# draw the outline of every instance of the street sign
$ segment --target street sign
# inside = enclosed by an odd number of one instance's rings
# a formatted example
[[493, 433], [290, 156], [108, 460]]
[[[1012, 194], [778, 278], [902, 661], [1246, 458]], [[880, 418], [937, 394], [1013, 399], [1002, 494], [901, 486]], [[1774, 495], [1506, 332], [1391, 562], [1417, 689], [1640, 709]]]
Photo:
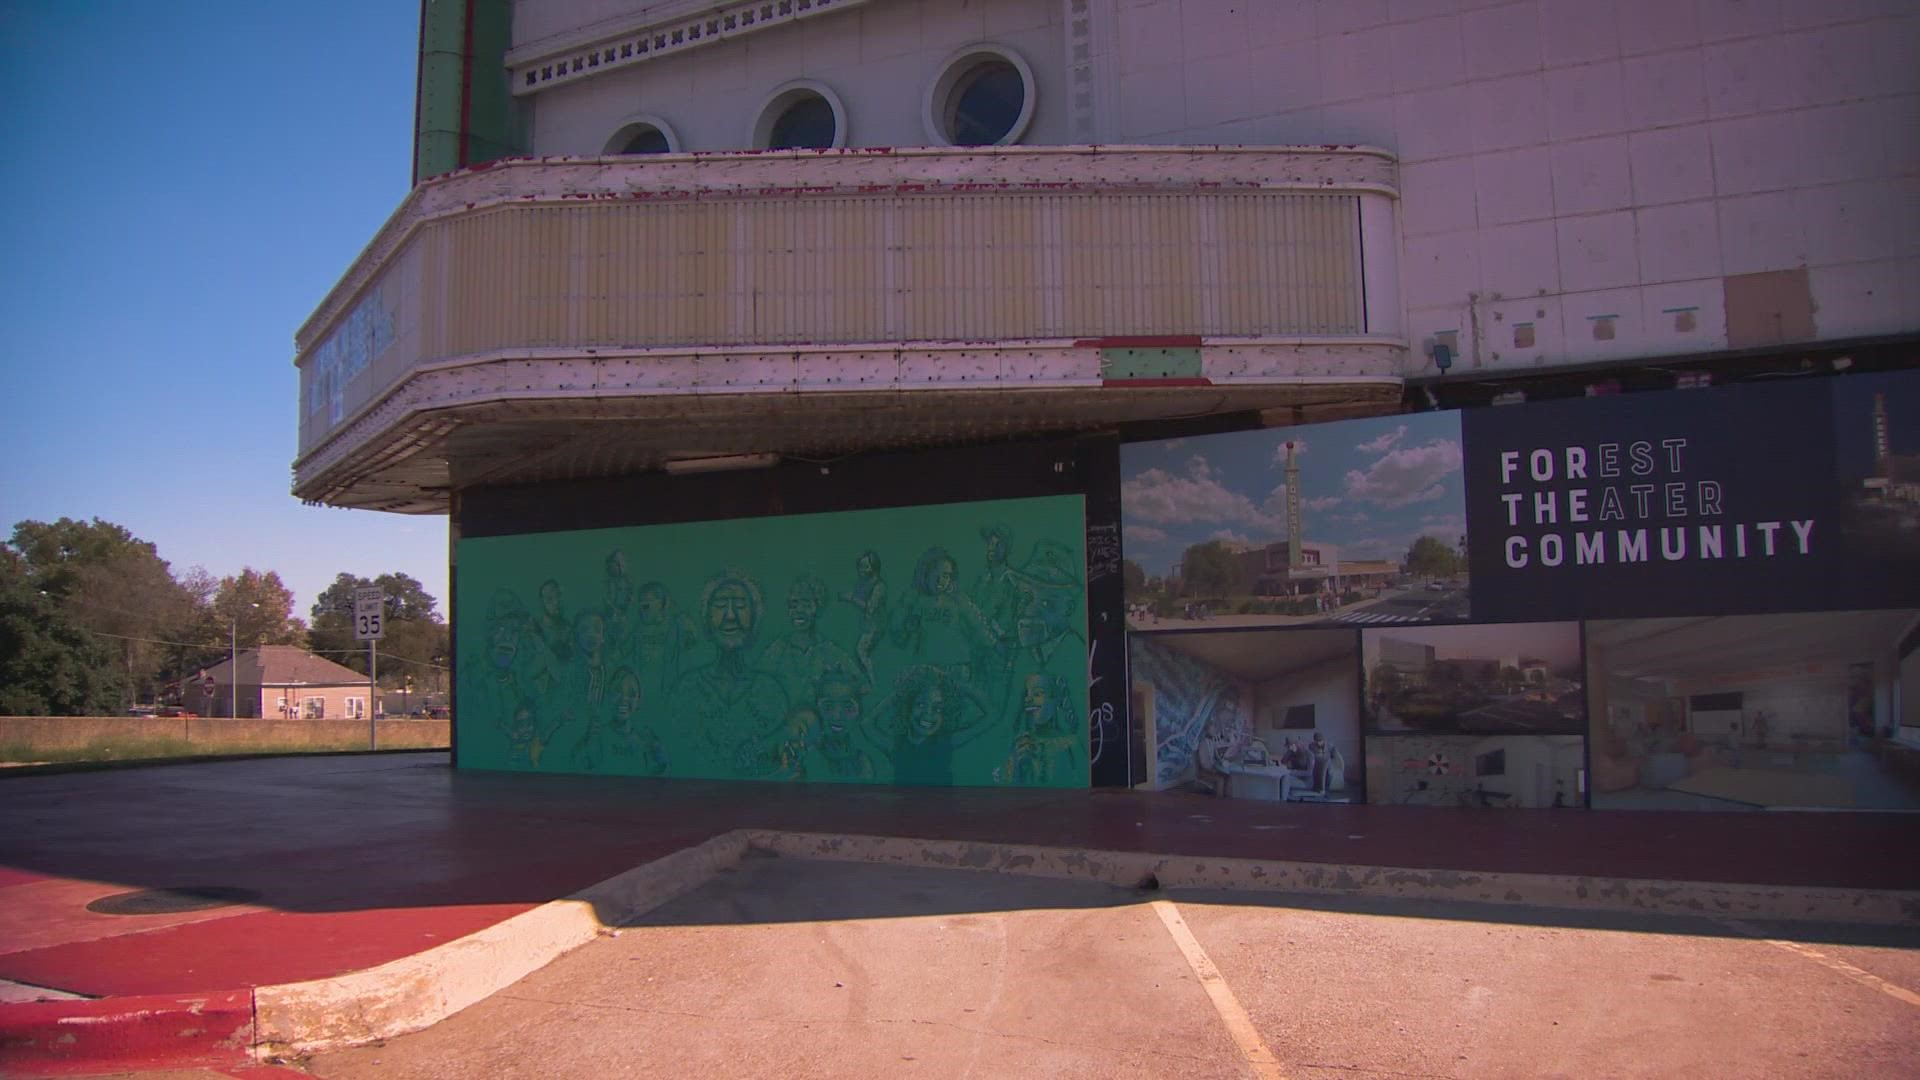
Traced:
[[354, 597], [354, 628], [356, 640], [373, 641], [383, 638], [384, 595], [378, 587], [355, 588]]

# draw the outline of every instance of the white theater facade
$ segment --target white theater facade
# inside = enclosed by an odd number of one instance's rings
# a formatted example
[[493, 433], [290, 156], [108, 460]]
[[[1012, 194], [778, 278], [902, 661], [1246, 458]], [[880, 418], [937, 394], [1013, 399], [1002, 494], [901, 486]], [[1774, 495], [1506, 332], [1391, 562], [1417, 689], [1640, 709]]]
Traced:
[[[297, 333], [301, 402], [294, 494], [323, 504], [450, 517], [458, 664], [454, 749], [461, 767], [735, 779], [1180, 789], [1238, 797], [1522, 806], [1906, 806], [1920, 687], [1909, 564], [1868, 558], [1885, 581], [1861, 603], [1783, 587], [1779, 601], [1723, 607], [1646, 579], [1675, 608], [1506, 602], [1483, 569], [1511, 537], [1479, 528], [1478, 455], [1534, 449], [1480, 414], [1537, 417], [1548, 432], [1584, 431], [1580, 403], [1662, 417], [1654, 445], [1711, 399], [1744, 410], [1743, 384], [1804, 387], [1822, 451], [1849, 480], [1843, 534], [1904, 536], [1900, 512], [1850, 494], [1899, 488], [1920, 316], [1920, 13], [1903, 4], [1213, 0], [477, 0], [424, 3], [415, 186]], [[1287, 588], [1206, 572], [1207, 548], [1281, 553]], [[1879, 450], [1855, 469], [1848, 381], [1864, 378]], [[1678, 482], [1728, 484], [1728, 510], [1762, 520], [1708, 453]], [[1670, 631], [1694, 643], [1691, 667], [1651, 643]], [[1293, 542], [1332, 566], [1284, 565]], [[1750, 416], [1791, 416], [1773, 393]], [[1764, 650], [1737, 619], [1766, 619]]]

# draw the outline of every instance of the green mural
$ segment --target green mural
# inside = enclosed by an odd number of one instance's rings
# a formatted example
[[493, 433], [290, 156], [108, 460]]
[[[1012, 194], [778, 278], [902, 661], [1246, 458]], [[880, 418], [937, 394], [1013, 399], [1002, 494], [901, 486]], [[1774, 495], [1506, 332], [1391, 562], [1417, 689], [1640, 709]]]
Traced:
[[460, 761], [464, 767], [702, 778], [952, 785], [1083, 787], [1088, 783], [1083, 500], [1077, 495], [768, 518], [464, 539], [456, 552], [461, 687], [455, 710]]

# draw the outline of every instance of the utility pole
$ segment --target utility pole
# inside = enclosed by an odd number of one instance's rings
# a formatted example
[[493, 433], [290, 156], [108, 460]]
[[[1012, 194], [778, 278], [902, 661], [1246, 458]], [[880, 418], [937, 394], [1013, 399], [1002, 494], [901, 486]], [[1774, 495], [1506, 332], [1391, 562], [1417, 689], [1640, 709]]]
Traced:
[[368, 643], [369, 647], [369, 686], [368, 713], [370, 729], [369, 736], [369, 750], [377, 750], [377, 721], [378, 717], [377, 696], [377, 649], [378, 639], [370, 639]]

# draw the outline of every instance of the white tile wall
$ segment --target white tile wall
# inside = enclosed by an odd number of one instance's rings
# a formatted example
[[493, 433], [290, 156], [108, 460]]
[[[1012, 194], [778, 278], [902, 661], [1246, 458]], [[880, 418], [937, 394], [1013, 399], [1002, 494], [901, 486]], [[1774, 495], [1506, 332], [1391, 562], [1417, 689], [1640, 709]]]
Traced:
[[1641, 208], [1635, 212], [1640, 265], [1640, 279], [1645, 282], [1667, 282], [1720, 276], [1720, 255], [1716, 208], [1712, 201], [1702, 201]]
[[1556, 223], [1562, 287], [1570, 292], [1612, 288], [1634, 284], [1638, 276], [1634, 217], [1630, 211], [1559, 219]]
[[1556, 144], [1551, 149], [1555, 211], [1563, 215], [1569, 215], [1627, 208], [1633, 204], [1628, 137], [1622, 135]]
[[1650, 341], [1661, 353], [1680, 354], [1724, 348], [1727, 342], [1723, 279], [1714, 277], [1695, 281], [1649, 285], [1640, 290], [1643, 325]]
[[1474, 103], [1472, 117], [1475, 150], [1488, 151], [1545, 144], [1548, 139], [1545, 75], [1535, 73], [1473, 83]]
[[1542, 65], [1542, 49], [1539, 11], [1534, 3], [1521, 3], [1469, 12], [1461, 18], [1465, 59], [1468, 69], [1481, 79], [1538, 71]]
[[1777, 31], [1781, 25], [1781, 0], [1697, 0], [1697, 10], [1702, 36], [1707, 42], [1767, 34]]
[[1812, 269], [1808, 274], [1815, 307], [1814, 318], [1817, 332], [1829, 337], [1850, 337], [1911, 332], [1914, 314], [1901, 296], [1900, 275], [1911, 270], [1896, 261], [1881, 262], [1858, 262]]
[[1710, 130], [1705, 124], [1690, 127], [1641, 132], [1629, 136], [1629, 151], [1636, 202], [1644, 205], [1709, 197], [1715, 193], [1713, 156]]
[[1459, 20], [1450, 16], [1396, 25], [1389, 30], [1391, 44], [1392, 84], [1396, 92], [1405, 93], [1458, 84], [1465, 81]]
[[1541, 0], [1543, 59], [1548, 66], [1566, 66], [1615, 58], [1621, 53], [1615, 12], [1610, 5], [1589, 0]]
[[1696, 46], [1701, 42], [1694, 6], [1682, 0], [1620, 0], [1614, 6], [1622, 54], [1627, 56]]
[[1519, 150], [1477, 155], [1474, 160], [1480, 223], [1484, 226], [1551, 218], [1554, 211], [1551, 154], [1549, 147], [1537, 146]]
[[1779, 191], [1757, 195], [1723, 198], [1718, 203], [1723, 273], [1733, 275], [1793, 268], [1807, 263], [1805, 228], [1796, 214], [1792, 192]]
[[1628, 58], [1622, 62], [1623, 91], [1626, 123], [1632, 128], [1643, 129], [1700, 121], [1706, 117], [1705, 75], [1700, 55], [1691, 49]]
[[1447, 160], [1404, 165], [1401, 173], [1402, 193], [1402, 228], [1406, 236], [1474, 229], [1476, 225], [1474, 163], [1471, 158], [1456, 158]]
[[[1114, 88], [1098, 127], [1124, 142], [1373, 143], [1402, 158], [1402, 292], [1410, 334], [1450, 329], [1487, 338], [1461, 347], [1483, 364], [1559, 363], [1712, 349], [1726, 341], [1721, 276], [1808, 266], [1823, 336], [1920, 328], [1920, 34], [1920, 0], [1088, 0], [1112, 35], [1098, 50]], [[1019, 48], [1045, 88], [1029, 143], [1065, 142], [1064, 27], [1078, 0], [873, 0], [859, 9], [537, 95], [533, 116], [538, 153], [595, 152], [623, 117], [646, 111], [668, 118], [693, 149], [737, 148], [766, 89], [797, 75], [823, 79], [844, 96], [859, 143], [917, 144], [921, 95], [940, 58], [982, 37]], [[571, 24], [555, 8], [604, 18], [632, 10], [640, 0], [520, 0], [515, 25], [556, 34]], [[1588, 314], [1615, 314], [1614, 338], [1596, 342]], [[1536, 345], [1516, 349], [1510, 324], [1532, 321]], [[1678, 330], [1672, 308], [1688, 308], [1692, 330]]]
[[1561, 292], [1557, 231], [1553, 221], [1536, 221], [1479, 230], [1481, 286], [1487, 295], [1506, 297], [1535, 296]]
[[1546, 73], [1550, 135], [1557, 140], [1575, 139], [1623, 131], [1626, 127], [1621, 64], [1617, 60], [1567, 68], [1551, 69]]

